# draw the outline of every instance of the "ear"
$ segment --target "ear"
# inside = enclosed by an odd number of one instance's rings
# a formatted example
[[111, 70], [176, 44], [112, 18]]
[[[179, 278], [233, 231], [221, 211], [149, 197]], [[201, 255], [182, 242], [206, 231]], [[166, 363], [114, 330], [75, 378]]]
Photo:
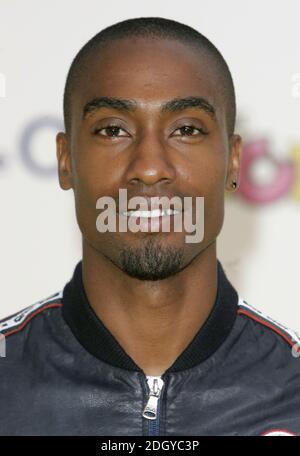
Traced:
[[71, 160], [71, 154], [69, 146], [68, 139], [65, 133], [59, 132], [56, 137], [56, 153], [58, 164], [58, 175], [60, 187], [65, 190], [67, 190], [73, 187], [72, 171]]
[[[230, 138], [229, 143], [229, 155], [227, 172], [225, 188], [231, 192], [236, 190], [239, 186], [240, 169], [241, 161], [241, 157], [243, 144], [241, 136], [234, 133]], [[233, 185], [234, 181], [236, 184], [236, 186]]]

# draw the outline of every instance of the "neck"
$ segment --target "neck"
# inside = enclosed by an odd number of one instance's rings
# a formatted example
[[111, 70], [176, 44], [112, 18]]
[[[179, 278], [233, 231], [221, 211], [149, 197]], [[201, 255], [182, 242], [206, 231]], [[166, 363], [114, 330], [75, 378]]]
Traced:
[[167, 279], [155, 281], [142, 281], [130, 277], [93, 249], [87, 244], [83, 242], [82, 274], [84, 287], [90, 304], [97, 315], [127, 353], [143, 371], [147, 375], [160, 375], [172, 364], [188, 345], [207, 319], [215, 302], [217, 290], [217, 273], [216, 242], [212, 243], [203, 251], [183, 270]]

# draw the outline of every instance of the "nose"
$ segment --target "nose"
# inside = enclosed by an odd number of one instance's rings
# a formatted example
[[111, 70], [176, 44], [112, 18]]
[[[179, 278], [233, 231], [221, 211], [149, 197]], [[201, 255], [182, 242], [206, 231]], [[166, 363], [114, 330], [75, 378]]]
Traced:
[[130, 162], [127, 169], [126, 179], [129, 184], [137, 184], [153, 185], [159, 182], [171, 183], [176, 178], [176, 170], [173, 161], [167, 146], [159, 135], [152, 131], [144, 134], [133, 146], [132, 153], [130, 156]]

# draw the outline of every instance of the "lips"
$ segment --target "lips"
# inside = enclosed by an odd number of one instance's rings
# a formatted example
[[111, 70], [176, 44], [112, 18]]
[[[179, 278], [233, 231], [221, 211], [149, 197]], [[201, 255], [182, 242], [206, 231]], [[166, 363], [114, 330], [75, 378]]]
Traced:
[[181, 222], [182, 218], [182, 211], [176, 211], [168, 208], [167, 210], [156, 209], [151, 211], [143, 211], [137, 210], [127, 211], [123, 211], [119, 213], [119, 217], [126, 219], [129, 223], [134, 221], [137, 227], [130, 226], [128, 230], [134, 232], [138, 231], [147, 232], [159, 232], [162, 230], [169, 233], [173, 232], [172, 225], [176, 222], [174, 221]]
[[[158, 216], [163, 214], [157, 212], [157, 215], [151, 215], [150, 212], [157, 211], [161, 211], [166, 213], [162, 215], [174, 215], [170, 213], [170, 210], [180, 212], [180, 213], [184, 211], [182, 199], [179, 197], [166, 195], [160, 196], [153, 196], [151, 197], [147, 196], [139, 195], [136, 197], [144, 199], [143, 200], [143, 205], [138, 202], [134, 205], [138, 209], [128, 209], [128, 201], [132, 200], [133, 197], [129, 198], [125, 206], [122, 207], [121, 208], [117, 202], [117, 212], [124, 214], [124, 212], [130, 212], [131, 214], [138, 211], [145, 214], [142, 215], [148, 217], [153, 216]], [[150, 214], [148, 215], [146, 213]]]
[[154, 218], [164, 216], [170, 216], [179, 214], [183, 211], [179, 210], [175, 210], [168, 208], [164, 209], [154, 209], [150, 211], [136, 210], [122, 211], [121, 214], [125, 216], [129, 216], [137, 218], [139, 217], [142, 218]]

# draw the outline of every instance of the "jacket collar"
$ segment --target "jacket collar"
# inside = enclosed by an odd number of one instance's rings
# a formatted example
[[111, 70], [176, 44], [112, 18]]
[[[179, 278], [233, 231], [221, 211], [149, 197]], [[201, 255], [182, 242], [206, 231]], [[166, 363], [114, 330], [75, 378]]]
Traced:
[[[89, 303], [83, 286], [82, 275], [82, 260], [76, 264], [72, 278], [65, 286], [63, 290], [63, 305], [62, 310], [64, 319], [81, 345], [92, 354], [101, 360], [111, 365], [128, 370], [143, 372], [142, 370], [124, 350], [98, 317]], [[228, 336], [232, 328], [237, 314], [238, 302], [238, 294], [227, 278], [219, 260], [217, 260], [217, 294], [215, 303], [207, 319], [190, 343], [169, 368], [164, 373], [181, 371], [195, 366], [211, 356]]]

